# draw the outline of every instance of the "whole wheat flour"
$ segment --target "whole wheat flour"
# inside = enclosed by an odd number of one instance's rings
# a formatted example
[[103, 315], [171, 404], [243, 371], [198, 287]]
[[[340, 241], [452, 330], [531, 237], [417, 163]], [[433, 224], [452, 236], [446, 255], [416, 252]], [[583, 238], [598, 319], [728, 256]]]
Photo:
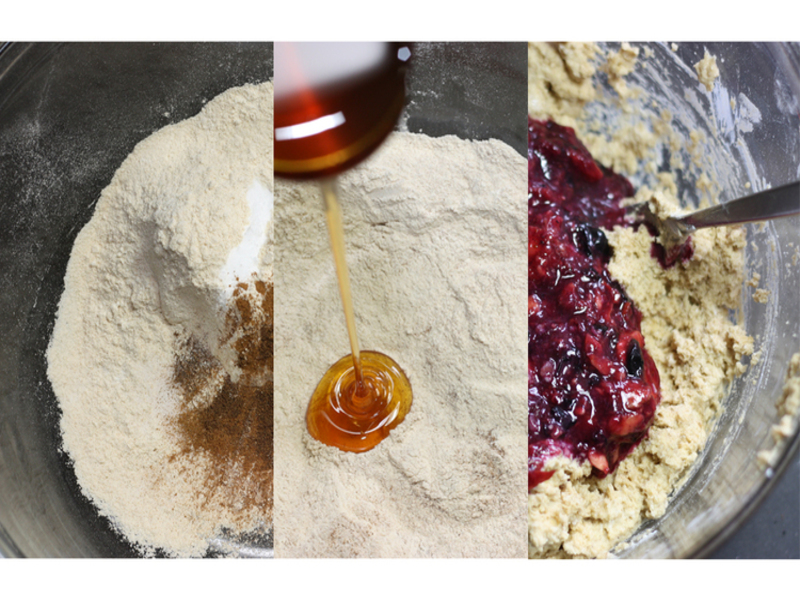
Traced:
[[373, 450], [361, 454], [347, 453], [314, 440], [306, 431], [305, 414], [310, 395], [328, 367], [350, 351], [318, 186], [276, 182], [276, 382], [275, 415], [276, 437], [276, 556], [379, 557], [525, 557], [526, 399], [525, 314], [527, 229], [525, 223], [525, 159], [501, 142], [468, 142], [451, 136], [435, 139], [416, 134], [396, 133], [362, 166], [342, 176], [339, 186], [356, 320], [361, 348], [385, 352], [398, 362], [410, 379], [415, 399], [405, 420]]
[[[664, 513], [671, 494], [680, 484], [702, 450], [717, 415], [727, 385], [746, 370], [742, 360], [753, 352], [753, 340], [729, 316], [740, 307], [744, 268], [745, 237], [742, 228], [717, 228], [698, 231], [693, 235], [695, 255], [689, 261], [664, 270], [650, 254], [652, 239], [643, 226], [638, 232], [622, 227], [606, 233], [614, 253], [609, 269], [642, 313], [642, 330], [646, 346], [660, 373], [662, 398], [647, 438], [603, 480], [591, 475], [591, 465], [558, 457], [547, 465], [556, 473], [531, 491], [528, 498], [530, 558], [603, 557], [631, 535], [644, 520], [658, 518]], [[621, 100], [638, 91], [625, 86], [621, 78], [633, 71], [639, 51], [624, 43], [618, 52], [605, 56], [595, 44], [533, 44], [529, 44], [529, 114], [536, 119], [551, 119], [576, 129], [583, 142], [600, 162], [629, 177], [653, 159], [657, 143], [665, 138], [669, 149], [668, 113], [650, 124], [600, 124], [592, 122], [584, 107], [591, 101], [603, 101], [595, 76], [598, 71], [607, 72], [609, 84]], [[642, 185], [635, 200], [648, 201], [657, 213], [678, 213], [677, 187], [671, 172], [658, 173], [654, 190]], [[706, 181], [706, 191], [712, 187], [708, 178], [699, 177], [698, 186]]]
[[[171, 556], [203, 555], [216, 537], [234, 538], [238, 532], [265, 533], [271, 528], [271, 373], [264, 355], [271, 354], [272, 220], [272, 83], [235, 88], [210, 101], [198, 116], [160, 130], [137, 145], [100, 196], [93, 218], [78, 235], [67, 268], [65, 284], [48, 353], [48, 374], [60, 406], [63, 450], [68, 453], [82, 491], [130, 542], [146, 555], [159, 551]], [[225, 427], [209, 429], [207, 423], [215, 419]], [[255, 452], [254, 445], [264, 446], [265, 457]]]

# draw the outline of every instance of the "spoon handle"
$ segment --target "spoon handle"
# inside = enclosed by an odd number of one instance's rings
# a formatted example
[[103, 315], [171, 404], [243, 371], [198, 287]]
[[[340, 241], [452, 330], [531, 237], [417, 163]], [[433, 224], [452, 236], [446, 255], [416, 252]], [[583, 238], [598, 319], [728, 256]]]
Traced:
[[694, 228], [744, 223], [788, 216], [800, 213], [800, 180], [788, 184], [773, 188], [689, 214], [677, 219], [681, 222]]

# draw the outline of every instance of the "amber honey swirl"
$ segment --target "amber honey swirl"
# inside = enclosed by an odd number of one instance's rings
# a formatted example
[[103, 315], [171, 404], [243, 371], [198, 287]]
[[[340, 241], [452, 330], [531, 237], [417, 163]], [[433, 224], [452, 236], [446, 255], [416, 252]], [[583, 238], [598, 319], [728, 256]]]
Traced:
[[411, 406], [412, 395], [410, 382], [398, 364], [387, 355], [372, 351], [360, 351], [356, 329], [344, 244], [344, 236], [340, 209], [333, 182], [328, 180], [321, 183], [332, 250], [352, 353], [342, 358], [326, 372], [313, 394], [307, 412], [307, 426], [310, 434], [317, 440], [345, 451], [363, 452], [371, 449], [388, 436], [391, 430], [402, 422]]
[[339, 360], [325, 373], [313, 394], [307, 410], [307, 426], [310, 434], [317, 440], [345, 451], [362, 452], [372, 449], [389, 435], [390, 431], [403, 421], [412, 403], [412, 394], [410, 382], [398, 364], [387, 355], [372, 351], [361, 352], [362, 386], [358, 385], [352, 355], [348, 355]]

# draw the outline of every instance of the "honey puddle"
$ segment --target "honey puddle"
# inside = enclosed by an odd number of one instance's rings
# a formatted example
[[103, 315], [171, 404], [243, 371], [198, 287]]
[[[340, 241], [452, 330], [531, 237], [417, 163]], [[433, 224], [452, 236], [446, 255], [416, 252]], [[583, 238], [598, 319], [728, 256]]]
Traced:
[[325, 202], [327, 222], [352, 353], [337, 361], [323, 376], [311, 397], [306, 418], [309, 433], [317, 440], [345, 451], [362, 452], [370, 450], [388, 436], [391, 430], [403, 421], [412, 404], [412, 392], [410, 382], [398, 364], [387, 355], [372, 351], [360, 351], [356, 330], [350, 284], [345, 255], [343, 229], [340, 208], [333, 182], [329, 180], [321, 183]]

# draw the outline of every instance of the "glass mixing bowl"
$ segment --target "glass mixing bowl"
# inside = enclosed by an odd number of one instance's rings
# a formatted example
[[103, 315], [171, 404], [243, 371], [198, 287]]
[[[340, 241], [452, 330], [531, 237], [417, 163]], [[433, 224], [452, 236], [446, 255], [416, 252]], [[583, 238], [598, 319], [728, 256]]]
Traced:
[[[46, 349], [51, 335], [70, 250], [79, 231], [93, 214], [94, 204], [120, 164], [137, 143], [161, 127], [196, 114], [207, 101], [230, 87], [268, 79], [272, 72], [272, 44], [84, 44], [0, 44], [0, 324], [0, 533], [0, 555], [124, 557], [138, 554], [81, 493], [67, 456], [60, 452], [59, 409], [46, 374]], [[526, 49], [524, 44], [418, 44], [407, 76], [408, 100], [399, 128], [435, 135], [455, 134], [468, 139], [499, 138], [526, 154]], [[272, 539], [256, 543], [240, 542], [233, 552], [241, 556], [272, 556]], [[212, 542], [210, 555], [222, 554], [223, 545]]]
[[[766, 305], [754, 300], [752, 290], [743, 284], [741, 313], [734, 316], [754, 339], [756, 356], [745, 375], [737, 379], [727, 392], [722, 413], [705, 448], [682, 487], [673, 497], [663, 518], [644, 524], [617, 556], [630, 558], [653, 557], [657, 558], [707, 556], [753, 511], [772, 487], [778, 476], [796, 459], [800, 440], [797, 431], [779, 447], [775, 463], [765, 466], [758, 459], [759, 452], [774, 448], [771, 428], [779, 419], [775, 405], [782, 392], [790, 359], [800, 348], [800, 217], [795, 217], [747, 226], [746, 279], [756, 272], [760, 277], [759, 287], [770, 291]], [[641, 44], [643, 60], [630, 77], [630, 85], [643, 88], [647, 93], [627, 106], [612, 103], [594, 108], [601, 122], [609, 124], [637, 115], [658, 114], [667, 109], [687, 168], [678, 169], [679, 196], [688, 208], [698, 204], [696, 181], [701, 171], [714, 174], [719, 185], [718, 198], [722, 202], [800, 178], [800, 44], [713, 43], [680, 43], [675, 47], [665, 44]], [[698, 82], [692, 65], [702, 59], [706, 50], [716, 57], [721, 76], [710, 93]], [[704, 133], [700, 165], [692, 165], [689, 152], [691, 131]], [[644, 174], [640, 179], [632, 178], [635, 185], [647, 183], [652, 174]], [[666, 151], [660, 169], [671, 169]]]
[[[74, 238], [93, 214], [95, 202], [120, 164], [138, 142], [163, 126], [196, 115], [207, 101], [230, 87], [268, 80], [272, 73], [272, 44], [10, 44], [0, 51], [0, 248], [0, 339], [4, 340], [0, 354], [0, 554], [16, 556], [79, 556], [102, 557], [137, 556], [135, 551], [81, 493], [67, 456], [60, 452], [59, 409], [46, 374], [46, 352], [63, 286], [63, 279]], [[271, 555], [272, 541], [241, 547], [241, 554]]]

